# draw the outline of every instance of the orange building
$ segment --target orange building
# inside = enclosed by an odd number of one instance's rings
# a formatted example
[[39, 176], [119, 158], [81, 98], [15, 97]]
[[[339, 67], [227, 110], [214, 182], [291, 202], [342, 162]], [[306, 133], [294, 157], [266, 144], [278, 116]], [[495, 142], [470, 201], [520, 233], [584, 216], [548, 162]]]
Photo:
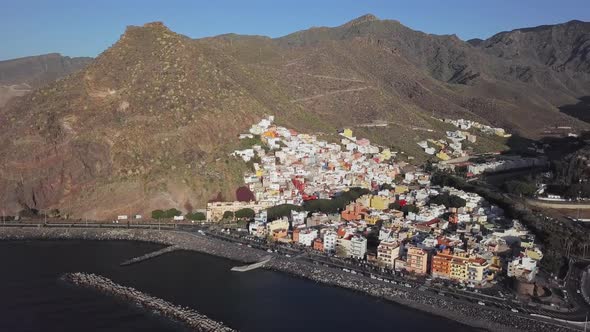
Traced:
[[407, 260], [405, 269], [409, 272], [422, 275], [427, 274], [428, 270], [428, 254], [425, 250], [415, 247], [408, 248]]
[[318, 238], [314, 240], [313, 244], [313, 248], [314, 250], [323, 251], [324, 249], [323, 240], [320, 238]]
[[288, 232], [287, 229], [276, 229], [271, 232], [272, 239], [275, 241], [279, 241], [277, 240], [285, 238], [288, 236]]
[[445, 249], [437, 254], [432, 258], [431, 274], [435, 277], [446, 278], [450, 278], [451, 268], [451, 263], [453, 256], [449, 249]]
[[341, 214], [342, 218], [343, 219], [347, 221], [360, 220], [364, 219], [364, 218], [367, 213], [367, 209], [362, 204], [356, 203], [352, 203], [347, 206], [345, 210], [343, 210]]
[[294, 229], [292, 235], [292, 240], [294, 243], [298, 243], [299, 241], [299, 236], [300, 230], [298, 229]]

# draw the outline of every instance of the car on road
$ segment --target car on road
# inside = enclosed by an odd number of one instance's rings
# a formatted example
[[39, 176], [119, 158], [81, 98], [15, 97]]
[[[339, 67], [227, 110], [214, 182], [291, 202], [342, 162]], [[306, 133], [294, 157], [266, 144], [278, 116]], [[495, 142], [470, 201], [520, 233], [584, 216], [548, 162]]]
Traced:
[[477, 305], [485, 306], [486, 304], [484, 302], [480, 301], [476, 302], [479, 304]]

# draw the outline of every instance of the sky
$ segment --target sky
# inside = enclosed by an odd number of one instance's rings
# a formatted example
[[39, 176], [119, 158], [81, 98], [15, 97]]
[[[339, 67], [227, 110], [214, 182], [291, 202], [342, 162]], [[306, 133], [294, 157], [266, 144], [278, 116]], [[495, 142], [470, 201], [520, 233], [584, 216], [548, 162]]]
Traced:
[[117, 41], [128, 25], [141, 25], [147, 22], [162, 21], [173, 31], [195, 38], [217, 35], [225, 33], [253, 34], [277, 37], [314, 26], [337, 26], [369, 12], [382, 19], [394, 19], [413, 29], [436, 34], [456, 34], [462, 39], [480, 38], [484, 39], [498, 32], [537, 25], [562, 23], [574, 19], [590, 22], [590, 0], [399, 0], [240, 0], [65, 0], [0, 0], [0, 60], [55, 52], [70, 56], [96, 56]]

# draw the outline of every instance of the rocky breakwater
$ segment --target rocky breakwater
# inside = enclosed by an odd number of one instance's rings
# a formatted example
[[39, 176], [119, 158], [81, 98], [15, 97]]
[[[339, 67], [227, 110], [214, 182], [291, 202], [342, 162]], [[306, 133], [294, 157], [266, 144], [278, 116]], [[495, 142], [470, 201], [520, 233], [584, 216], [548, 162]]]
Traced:
[[108, 295], [132, 302], [146, 309], [154, 312], [164, 317], [180, 322], [184, 324], [194, 331], [207, 332], [225, 332], [236, 331], [221, 323], [213, 320], [202, 314], [192, 309], [175, 305], [164, 300], [148, 295], [133, 288], [120, 285], [107, 278], [99, 275], [83, 273], [70, 273], [63, 275], [62, 279], [74, 285], [95, 290]]
[[345, 288], [390, 301], [458, 321], [467, 325], [492, 331], [552, 331], [556, 332], [577, 331], [577, 329], [535, 319], [524, 314], [515, 314], [502, 310], [476, 305], [469, 304], [453, 298], [439, 295], [414, 288], [409, 288], [402, 285], [396, 285], [346, 273], [332, 268], [285, 259], [281, 257], [277, 257], [265, 265], [265, 268], [284, 272], [320, 283]]

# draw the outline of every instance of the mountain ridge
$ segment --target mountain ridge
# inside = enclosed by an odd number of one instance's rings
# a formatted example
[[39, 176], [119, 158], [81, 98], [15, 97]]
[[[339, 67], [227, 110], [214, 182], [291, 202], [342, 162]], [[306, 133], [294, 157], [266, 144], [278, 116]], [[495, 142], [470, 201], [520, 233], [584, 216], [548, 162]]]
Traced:
[[34, 89], [39, 88], [47, 84], [63, 77], [82, 68], [90, 62], [92, 58], [80, 57], [73, 57], [63, 56], [58, 53], [51, 53], [35, 56], [31, 56], [8, 60], [0, 61], [0, 108], [12, 98], [24, 95]]
[[[569, 53], [581, 53], [561, 71], [543, 62], [545, 53], [535, 51], [534, 45], [548, 39], [542, 34], [512, 46], [486, 40], [476, 47], [452, 35], [432, 35], [410, 29], [397, 22], [366, 15], [334, 28], [313, 28], [273, 39], [261, 36], [224, 35], [195, 39], [173, 32], [160, 22], [128, 27], [117, 42], [82, 69], [12, 101], [0, 111], [0, 158], [9, 161], [0, 167], [0, 204], [7, 214], [30, 208], [41, 210], [56, 208], [71, 216], [102, 219], [119, 214], [146, 213], [154, 209], [174, 207], [189, 211], [220, 195], [231, 201], [247, 166], [228, 154], [240, 145], [237, 135], [266, 115], [275, 115], [278, 123], [302, 132], [319, 133], [333, 140], [337, 129], [377, 121], [390, 123], [385, 129], [354, 129], [360, 136], [420, 158], [425, 158], [415, 143], [424, 138], [440, 138], [446, 128], [431, 117], [467, 118], [502, 127], [529, 138], [539, 137], [548, 125], [572, 126], [576, 130], [589, 129], [586, 123], [560, 112], [557, 106], [574, 103], [580, 97], [590, 93], [590, 84], [585, 68], [584, 48], [576, 48], [576, 41], [585, 38], [585, 31], [556, 28], [555, 33], [562, 33]], [[497, 55], [518, 46], [525, 52], [513, 60]], [[500, 148], [501, 143], [489, 141], [488, 145]]]

